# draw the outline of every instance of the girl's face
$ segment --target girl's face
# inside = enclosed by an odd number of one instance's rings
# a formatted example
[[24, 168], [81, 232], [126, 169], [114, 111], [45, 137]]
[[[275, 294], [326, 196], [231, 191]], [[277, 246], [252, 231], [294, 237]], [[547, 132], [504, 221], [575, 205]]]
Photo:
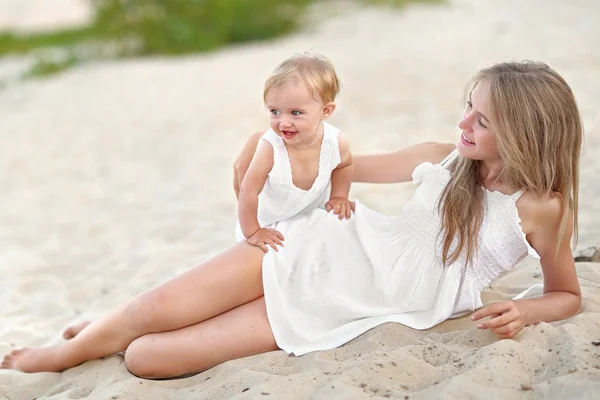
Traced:
[[471, 93], [464, 112], [463, 118], [458, 125], [462, 132], [457, 145], [458, 152], [462, 156], [474, 160], [492, 161], [500, 158], [495, 135], [489, 128], [490, 124], [488, 103], [489, 91], [489, 85], [484, 82], [479, 82]]
[[321, 121], [328, 118], [335, 108], [335, 103], [324, 104], [319, 100], [315, 99], [312, 94], [304, 84], [290, 83], [273, 89], [266, 95], [265, 105], [270, 117], [270, 125], [274, 132], [288, 144], [296, 146], [310, 145], [320, 138], [323, 130]]

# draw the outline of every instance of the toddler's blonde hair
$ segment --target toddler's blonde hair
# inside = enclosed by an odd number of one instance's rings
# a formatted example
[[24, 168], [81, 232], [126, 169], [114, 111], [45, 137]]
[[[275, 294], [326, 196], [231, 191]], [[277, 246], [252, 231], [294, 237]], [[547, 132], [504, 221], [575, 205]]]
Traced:
[[302, 83], [320, 100], [325, 104], [334, 101], [340, 90], [340, 83], [334, 67], [331, 61], [325, 56], [321, 54], [309, 52], [301, 54], [295, 54], [281, 62], [269, 76], [266, 81], [264, 87], [263, 99], [265, 100], [269, 92], [274, 89], [290, 83]]

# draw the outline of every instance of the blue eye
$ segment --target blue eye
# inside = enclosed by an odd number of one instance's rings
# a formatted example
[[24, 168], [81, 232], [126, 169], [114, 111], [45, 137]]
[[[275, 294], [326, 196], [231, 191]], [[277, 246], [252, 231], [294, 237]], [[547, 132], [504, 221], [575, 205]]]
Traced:
[[271, 109], [270, 111], [271, 115], [276, 116], [280, 115], [280, 111], [275, 109]]
[[294, 110], [293, 112], [292, 110], [292, 115], [294, 116], [298, 116], [302, 114], [300, 111], [296, 110]]

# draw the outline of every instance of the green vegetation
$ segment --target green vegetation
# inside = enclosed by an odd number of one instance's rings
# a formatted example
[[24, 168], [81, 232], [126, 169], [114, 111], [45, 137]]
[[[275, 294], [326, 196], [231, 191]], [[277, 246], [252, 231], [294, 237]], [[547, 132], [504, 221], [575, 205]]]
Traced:
[[[28, 76], [36, 76], [55, 73], [87, 59], [162, 54], [172, 55], [208, 51], [230, 44], [269, 39], [289, 33], [297, 29], [307, 7], [319, 0], [94, 0], [95, 17], [90, 26], [85, 28], [60, 30], [55, 32], [20, 35], [9, 33], [0, 33], [0, 55], [11, 53], [29, 53], [35, 50], [38, 60]], [[437, 2], [441, 0], [357, 0], [363, 3], [393, 6], [401, 6], [409, 2]], [[51, 52], [52, 56], [43, 53]]]

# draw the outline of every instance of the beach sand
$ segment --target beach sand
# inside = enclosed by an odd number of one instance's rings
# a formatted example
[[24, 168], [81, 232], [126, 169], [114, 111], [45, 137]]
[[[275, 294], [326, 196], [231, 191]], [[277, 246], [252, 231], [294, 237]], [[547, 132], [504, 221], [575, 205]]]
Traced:
[[[318, 15], [297, 35], [264, 43], [239, 46], [204, 55], [95, 63], [83, 65], [56, 76], [14, 83], [0, 91], [0, 322], [0, 354], [18, 347], [59, 344], [64, 326], [100, 316], [112, 307], [188, 269], [234, 243], [235, 197], [232, 188], [232, 163], [249, 133], [269, 126], [262, 105], [262, 84], [270, 69], [291, 53], [310, 49], [324, 53], [334, 61], [344, 85], [332, 122], [348, 135], [355, 154], [394, 150], [422, 141], [456, 141], [465, 83], [477, 69], [502, 60], [541, 59], [559, 71], [573, 88], [587, 131], [581, 171], [579, 249], [600, 244], [599, 178], [600, 174], [600, 23], [600, 2], [593, 0], [485, 0], [454, 0], [442, 5], [415, 5], [399, 11], [373, 8], [340, 7], [330, 19]], [[591, 343], [600, 340], [600, 264], [582, 263], [576, 265], [583, 293], [583, 312], [565, 321], [528, 327], [513, 340], [498, 340], [491, 332], [479, 331], [467, 317], [445, 322], [425, 332], [394, 324], [382, 325], [336, 350], [313, 353], [297, 358], [278, 351], [226, 363], [189, 378], [166, 381], [141, 380], [128, 373], [120, 355], [86, 363], [61, 373], [26, 374], [0, 370], [0, 399], [34, 399], [357, 399], [368, 398], [421, 399], [591, 399], [600, 398], [600, 347]], [[353, 185], [352, 195], [382, 213], [398, 213], [415, 188], [410, 184], [394, 185]], [[529, 258], [509, 274], [494, 282], [483, 294], [484, 302], [509, 298], [541, 280], [539, 263]]]
[[92, 10], [89, 6], [92, 0], [0, 0], [0, 32], [4, 31], [23, 32], [37, 32], [63, 28], [72, 28], [84, 26], [92, 19]]

